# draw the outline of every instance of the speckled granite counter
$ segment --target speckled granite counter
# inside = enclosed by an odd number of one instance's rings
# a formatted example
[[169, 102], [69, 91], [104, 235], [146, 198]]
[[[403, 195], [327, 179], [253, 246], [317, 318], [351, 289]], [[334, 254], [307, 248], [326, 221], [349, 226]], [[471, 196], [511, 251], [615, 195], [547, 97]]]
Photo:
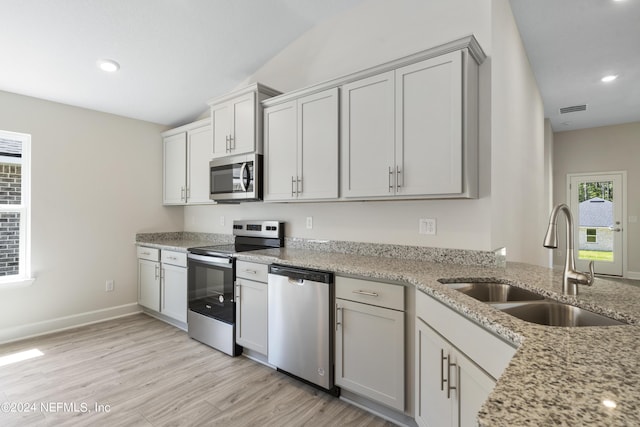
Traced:
[[[506, 268], [471, 266], [304, 250], [287, 248], [239, 253], [238, 259], [266, 263], [276, 263], [333, 271], [339, 274], [352, 275], [411, 284], [517, 345], [519, 349], [479, 414], [479, 424], [485, 426], [600, 425], [612, 426], [640, 426], [640, 288], [596, 278], [593, 287], [581, 287], [579, 297], [561, 296], [561, 272], [526, 264], [508, 263]], [[532, 289], [549, 297], [629, 322], [629, 326], [564, 328], [540, 326], [522, 321], [440, 284], [437, 279], [465, 279], [475, 278], [497, 280]], [[605, 398], [617, 403], [616, 409], [608, 409], [601, 403]]]
[[[479, 423], [483, 426], [536, 426], [551, 425], [640, 426], [640, 288], [596, 278], [593, 287], [581, 287], [579, 297], [561, 296], [561, 272], [526, 264], [508, 263], [506, 268], [455, 264], [290, 248], [283, 248], [239, 253], [237, 259], [265, 263], [276, 263], [332, 271], [338, 274], [358, 276], [409, 284], [437, 299], [518, 346], [518, 350], [479, 413]], [[437, 279], [477, 279], [496, 280], [534, 290], [548, 297], [628, 322], [629, 326], [564, 328], [541, 326], [525, 322], [442, 285]], [[199, 246], [194, 244], [157, 240], [154, 244], [170, 243], [172, 248]], [[617, 408], [609, 409], [601, 403], [606, 399], [616, 402]], [[139, 240], [138, 244], [150, 244]]]
[[222, 245], [234, 242], [233, 235], [187, 232], [166, 232], [164, 233], [140, 233], [136, 235], [136, 244], [145, 246], [184, 252], [189, 248], [219, 244]]

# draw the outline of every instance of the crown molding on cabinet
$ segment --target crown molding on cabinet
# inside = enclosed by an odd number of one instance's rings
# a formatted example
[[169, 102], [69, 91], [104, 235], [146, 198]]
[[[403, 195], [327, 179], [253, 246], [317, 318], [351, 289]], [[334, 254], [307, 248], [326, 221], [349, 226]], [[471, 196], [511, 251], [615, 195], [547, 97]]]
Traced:
[[[313, 85], [277, 96], [272, 97], [266, 100], [262, 101], [264, 107], [275, 105], [305, 96], [311, 95], [330, 88], [342, 86], [342, 85], [403, 67], [410, 64], [456, 51], [467, 49], [470, 56], [480, 66], [486, 58], [486, 55], [473, 34], [465, 37], [413, 54], [376, 66], [347, 75]], [[224, 97], [227, 98], [231, 97], [231, 94]]]
[[283, 93], [272, 88], [259, 83], [255, 83], [250, 85], [223, 95], [219, 97], [210, 99], [207, 103], [210, 106], [216, 105], [246, 94], [252, 92], [261, 93], [268, 96], [275, 96]]

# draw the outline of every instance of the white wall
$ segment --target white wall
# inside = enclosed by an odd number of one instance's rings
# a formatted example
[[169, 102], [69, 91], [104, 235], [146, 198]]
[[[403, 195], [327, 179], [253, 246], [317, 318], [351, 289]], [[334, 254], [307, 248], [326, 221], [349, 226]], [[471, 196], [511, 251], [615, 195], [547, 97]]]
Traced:
[[[308, 32], [277, 55], [244, 83], [258, 81], [285, 92], [331, 79], [438, 45], [469, 34], [474, 34], [489, 57], [480, 69], [480, 197], [476, 200], [447, 200], [412, 202], [337, 203], [290, 205], [245, 204], [241, 206], [187, 207], [185, 213], [185, 229], [192, 231], [230, 232], [229, 218], [278, 218], [289, 222], [288, 235], [298, 237], [370, 241], [440, 247], [491, 250], [506, 245], [508, 260], [548, 265], [548, 254], [538, 242], [543, 238], [550, 191], [545, 175], [544, 119], [542, 101], [507, 0], [398, 0], [369, 0]], [[437, 218], [438, 233], [435, 237], [418, 235], [418, 218]], [[303, 219], [307, 216], [314, 216], [314, 230], [306, 230]], [[219, 217], [226, 216], [226, 226], [220, 226]]]
[[492, 4], [493, 38], [491, 110], [492, 114], [492, 157], [491, 162], [492, 244], [497, 247], [507, 246], [507, 259], [513, 261], [521, 261], [548, 266], [548, 251], [541, 245], [544, 236], [550, 190], [548, 181], [545, 177], [545, 169], [548, 165], [545, 154], [544, 116], [542, 100], [514, 20], [508, 0], [494, 0]]
[[[567, 174], [572, 173], [607, 172], [627, 170], [627, 215], [640, 217], [640, 147], [640, 122], [626, 124], [571, 131], [558, 132], [554, 134], [554, 203], [567, 203]], [[627, 255], [628, 263], [626, 267], [629, 277], [640, 279], [640, 222], [625, 224], [628, 249]], [[564, 256], [564, 249], [559, 247], [556, 252]], [[563, 258], [556, 258], [556, 263], [561, 263]], [[560, 239], [560, 245], [564, 245], [564, 240]]]
[[[182, 208], [163, 208], [162, 203], [162, 146], [159, 133], [165, 128], [157, 125], [0, 91], [0, 129], [31, 134], [32, 168], [32, 268], [36, 281], [29, 287], [0, 289], [0, 341], [14, 338], [15, 328], [39, 322], [45, 322], [24, 330], [28, 333], [53, 325], [62, 326], [75, 320], [47, 323], [53, 320], [99, 310], [106, 310], [88, 318], [108, 316], [111, 308], [135, 303], [137, 299], [137, 272], [134, 242], [135, 233], [150, 230], [181, 230], [184, 222]], [[115, 292], [105, 293], [106, 279], [115, 279]]]
[[[440, 0], [434, 1], [412, 0], [368, 0], [339, 16], [319, 25], [294, 42], [261, 68], [245, 82], [257, 81], [285, 92], [297, 89], [331, 79], [436, 46], [473, 33], [487, 54], [491, 54], [491, 0]], [[481, 66], [481, 105], [480, 142], [482, 149], [480, 173], [481, 179], [480, 198], [476, 200], [457, 200], [390, 202], [352, 202], [309, 204], [245, 204], [238, 206], [185, 207], [185, 227], [187, 231], [231, 232], [230, 220], [237, 218], [275, 218], [288, 221], [287, 236], [420, 245], [424, 246], [491, 250], [489, 185], [490, 163], [490, 64]], [[418, 218], [437, 218], [437, 236], [418, 235]], [[314, 216], [314, 229], [309, 231], [305, 227], [305, 216]], [[226, 225], [220, 226], [219, 216], [226, 216]]]

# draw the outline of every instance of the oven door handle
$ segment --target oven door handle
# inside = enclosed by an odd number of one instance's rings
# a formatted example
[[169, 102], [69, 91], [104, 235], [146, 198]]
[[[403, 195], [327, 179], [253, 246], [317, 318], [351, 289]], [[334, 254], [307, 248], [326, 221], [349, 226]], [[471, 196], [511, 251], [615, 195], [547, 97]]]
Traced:
[[[242, 165], [240, 169], [240, 184], [243, 191], [246, 192], [248, 183], [245, 186], [245, 172], [248, 164], [245, 162], [246, 163], [242, 163]], [[249, 181], [249, 179], [246, 180]]]
[[215, 264], [223, 266], [227, 268], [231, 268], [232, 259], [228, 258], [219, 257], [211, 256], [198, 255], [190, 253], [186, 256], [190, 259], [197, 261], [200, 261], [207, 264]]

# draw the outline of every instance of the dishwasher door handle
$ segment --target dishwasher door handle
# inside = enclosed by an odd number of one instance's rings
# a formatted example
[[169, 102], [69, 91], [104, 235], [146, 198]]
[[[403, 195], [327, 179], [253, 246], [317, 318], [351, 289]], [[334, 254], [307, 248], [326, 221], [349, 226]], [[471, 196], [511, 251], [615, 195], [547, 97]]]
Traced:
[[288, 277], [288, 283], [294, 285], [303, 286], [304, 284], [304, 279], [297, 279]]

